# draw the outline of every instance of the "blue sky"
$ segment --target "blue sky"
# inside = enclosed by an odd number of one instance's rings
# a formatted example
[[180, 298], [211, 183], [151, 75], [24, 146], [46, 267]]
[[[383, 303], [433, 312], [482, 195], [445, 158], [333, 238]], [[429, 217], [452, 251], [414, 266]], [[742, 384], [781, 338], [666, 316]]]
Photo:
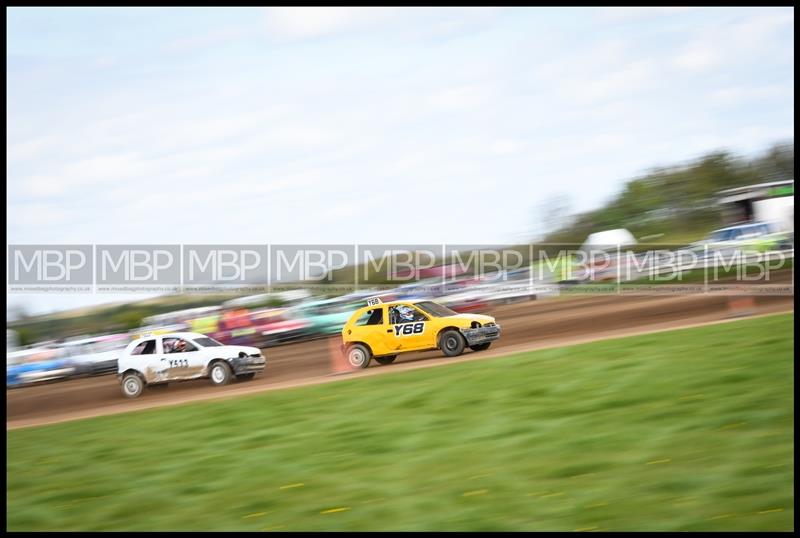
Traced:
[[[7, 14], [7, 123], [8, 243], [511, 243], [536, 237], [536, 210], [549, 196], [568, 195], [575, 212], [598, 207], [619, 191], [625, 181], [657, 165], [674, 164], [722, 147], [748, 156], [793, 135], [793, 8], [622, 9], [454, 9], [245, 8], [235, 9], [8, 9]], [[9, 296], [38, 310], [112, 299], [108, 297]], [[388, 217], [384, 225], [375, 225], [375, 215]], [[387, 216], [402, 214], [403, 227]]]

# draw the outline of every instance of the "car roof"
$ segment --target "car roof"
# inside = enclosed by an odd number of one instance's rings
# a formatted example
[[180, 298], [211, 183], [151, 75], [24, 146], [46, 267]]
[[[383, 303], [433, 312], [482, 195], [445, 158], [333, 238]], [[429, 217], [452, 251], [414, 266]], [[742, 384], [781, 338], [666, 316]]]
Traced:
[[380, 303], [377, 305], [366, 305], [358, 309], [365, 308], [372, 308], [376, 306], [386, 305], [387, 306], [395, 306], [401, 304], [414, 304], [422, 302], [431, 302], [431, 299], [412, 299], [404, 300], [396, 300], [385, 302]]
[[139, 337], [135, 341], [157, 338], [157, 337], [164, 338], [169, 338], [173, 337], [194, 339], [201, 338], [205, 338], [208, 336], [200, 333], [188, 332], [169, 332], [171, 333], [154, 334], [144, 335]]

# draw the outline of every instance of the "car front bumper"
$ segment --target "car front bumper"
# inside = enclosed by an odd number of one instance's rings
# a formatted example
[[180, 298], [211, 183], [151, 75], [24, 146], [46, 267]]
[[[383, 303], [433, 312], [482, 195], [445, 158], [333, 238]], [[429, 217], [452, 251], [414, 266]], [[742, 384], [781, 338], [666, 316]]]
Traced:
[[462, 330], [462, 333], [467, 341], [467, 345], [470, 346], [478, 345], [496, 340], [500, 337], [501, 329], [499, 325], [493, 325], [491, 326], [487, 326], [476, 328]]
[[265, 369], [266, 363], [266, 359], [262, 356], [258, 356], [236, 357], [229, 360], [231, 366], [235, 375], [251, 373], [257, 373]]

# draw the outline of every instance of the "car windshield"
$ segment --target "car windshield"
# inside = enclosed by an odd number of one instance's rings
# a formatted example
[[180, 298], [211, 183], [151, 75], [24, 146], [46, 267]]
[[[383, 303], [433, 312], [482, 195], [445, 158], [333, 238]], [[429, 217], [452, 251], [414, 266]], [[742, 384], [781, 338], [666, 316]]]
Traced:
[[223, 344], [209, 337], [199, 338], [194, 340], [196, 344], [202, 347], [212, 347], [223, 346]]
[[724, 229], [726, 230], [719, 230], [714, 232], [710, 234], [709, 239], [716, 242], [719, 241], [725, 241], [733, 238], [732, 230]]
[[431, 301], [425, 301], [416, 303], [415, 302], [415, 306], [434, 317], [447, 317], [457, 315], [458, 313], [446, 307]]

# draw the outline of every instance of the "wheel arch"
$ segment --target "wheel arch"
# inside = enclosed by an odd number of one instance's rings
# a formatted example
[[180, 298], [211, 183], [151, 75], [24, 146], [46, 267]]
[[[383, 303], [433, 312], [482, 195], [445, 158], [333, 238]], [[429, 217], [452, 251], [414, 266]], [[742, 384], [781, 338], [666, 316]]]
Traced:
[[120, 374], [120, 379], [124, 379], [127, 375], [132, 374], [139, 376], [146, 385], [147, 383], [146, 377], [143, 372], [140, 371], [135, 368], [128, 368]]
[[208, 361], [206, 368], [209, 375], [211, 370], [215, 364], [219, 362], [223, 362], [227, 364], [229, 367], [231, 366], [230, 361], [230, 359], [220, 358], [222, 357], [216, 357], [218, 358], [213, 358]]
[[446, 326], [438, 331], [436, 336], [437, 344], [438, 345], [439, 340], [442, 334], [447, 331], [450, 330], [454, 330], [456, 331], [463, 336], [462, 331], [462, 329], [456, 326]]
[[346, 354], [348, 348], [352, 346], [358, 344], [362, 345], [367, 348], [371, 356], [374, 356], [374, 352], [370, 345], [365, 342], [361, 341], [351, 341], [346, 344], [345, 345], [345, 352]]

